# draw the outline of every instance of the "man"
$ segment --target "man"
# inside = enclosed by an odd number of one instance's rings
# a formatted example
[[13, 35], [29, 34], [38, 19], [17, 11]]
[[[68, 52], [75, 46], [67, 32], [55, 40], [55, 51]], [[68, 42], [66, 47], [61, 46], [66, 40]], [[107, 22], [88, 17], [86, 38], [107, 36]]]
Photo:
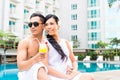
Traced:
[[39, 44], [40, 42], [44, 42], [43, 36], [44, 22], [45, 19], [44, 16], [38, 13], [33, 13], [30, 17], [30, 23], [28, 25], [30, 28], [30, 30], [32, 34], [28, 37], [20, 41], [18, 45], [17, 60], [18, 70], [19, 68], [18, 76], [19, 80], [28, 80], [26, 79], [31, 80], [49, 80], [48, 76], [47, 75], [47, 68], [44, 66], [47, 65], [47, 53], [45, 57], [46, 58], [41, 58], [40, 55], [39, 51], [38, 53]]

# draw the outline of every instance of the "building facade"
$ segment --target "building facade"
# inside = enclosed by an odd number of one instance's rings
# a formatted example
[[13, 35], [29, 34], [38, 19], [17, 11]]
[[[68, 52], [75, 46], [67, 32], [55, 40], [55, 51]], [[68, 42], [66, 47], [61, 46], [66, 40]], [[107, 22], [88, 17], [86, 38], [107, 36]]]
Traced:
[[58, 4], [58, 0], [0, 0], [0, 12], [3, 12], [1, 13], [0, 14], [0, 20], [1, 18], [0, 23], [1, 23], [0, 25], [0, 29], [1, 29], [7, 32], [11, 32], [15, 34], [17, 36], [21, 38], [24, 38], [30, 34], [29, 27], [28, 28], [29, 19], [30, 15], [34, 12], [39, 12], [44, 15], [49, 14], [47, 13], [52, 13], [56, 14], [59, 12], [57, 12], [59, 7]]
[[[74, 0], [64, 0], [66, 1], [61, 1], [60, 13], [61, 13], [60, 15], [62, 19], [60, 20], [62, 20], [61, 36], [66, 38], [71, 41], [78, 41], [78, 42], [76, 46], [78, 47], [76, 48], [85, 49], [87, 48], [94, 49], [99, 47], [96, 45], [97, 42], [101, 40], [101, 41], [109, 43], [111, 39], [116, 37], [119, 38], [120, 38], [120, 33], [119, 31], [120, 25], [119, 21], [120, 17], [120, 10], [119, 6], [120, 6], [119, 1], [115, 2], [111, 8], [110, 8], [108, 4], [108, 0]], [[116, 4], [117, 2], [119, 5]], [[117, 7], [114, 7], [115, 6]]]

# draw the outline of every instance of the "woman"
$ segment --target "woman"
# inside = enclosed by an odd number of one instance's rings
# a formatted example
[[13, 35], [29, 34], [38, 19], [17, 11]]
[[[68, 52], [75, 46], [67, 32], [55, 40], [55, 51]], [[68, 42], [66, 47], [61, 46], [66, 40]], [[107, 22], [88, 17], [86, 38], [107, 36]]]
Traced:
[[56, 15], [50, 14], [46, 16], [45, 19], [46, 19], [45, 22], [45, 29], [48, 34], [47, 37], [48, 45], [49, 49], [48, 56], [48, 61], [49, 65], [48, 68], [48, 72], [50, 76], [51, 80], [94, 80], [92, 75], [88, 74], [83, 74], [78, 71], [77, 70], [77, 63], [74, 57], [74, 55], [69, 44], [69, 42], [64, 39], [61, 39], [59, 36], [58, 31], [60, 27], [58, 24], [59, 19], [58, 18]]

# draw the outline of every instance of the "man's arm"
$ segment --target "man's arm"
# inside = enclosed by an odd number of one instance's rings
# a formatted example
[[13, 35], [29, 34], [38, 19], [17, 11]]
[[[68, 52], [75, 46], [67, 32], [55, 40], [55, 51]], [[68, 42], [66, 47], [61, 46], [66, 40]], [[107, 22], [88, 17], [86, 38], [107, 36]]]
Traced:
[[19, 70], [27, 70], [36, 62], [34, 58], [31, 58], [27, 60], [27, 54], [28, 44], [26, 40], [23, 40], [19, 42], [18, 46], [17, 59], [17, 63]]

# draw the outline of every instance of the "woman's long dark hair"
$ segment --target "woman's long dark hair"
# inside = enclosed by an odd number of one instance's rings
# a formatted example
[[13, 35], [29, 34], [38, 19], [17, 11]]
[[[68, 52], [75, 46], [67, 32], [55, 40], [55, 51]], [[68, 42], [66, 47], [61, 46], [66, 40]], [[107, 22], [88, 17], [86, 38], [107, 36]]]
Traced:
[[[61, 47], [57, 42], [52, 36], [48, 34], [47, 37], [48, 40], [51, 44], [61, 56], [62, 61], [63, 60], [67, 59], [67, 57]], [[52, 14], [48, 14], [45, 18], [45, 24], [47, 20], [51, 18], [55, 19], [55, 23], [56, 21], [57, 25], [59, 20], [57, 16]]]

